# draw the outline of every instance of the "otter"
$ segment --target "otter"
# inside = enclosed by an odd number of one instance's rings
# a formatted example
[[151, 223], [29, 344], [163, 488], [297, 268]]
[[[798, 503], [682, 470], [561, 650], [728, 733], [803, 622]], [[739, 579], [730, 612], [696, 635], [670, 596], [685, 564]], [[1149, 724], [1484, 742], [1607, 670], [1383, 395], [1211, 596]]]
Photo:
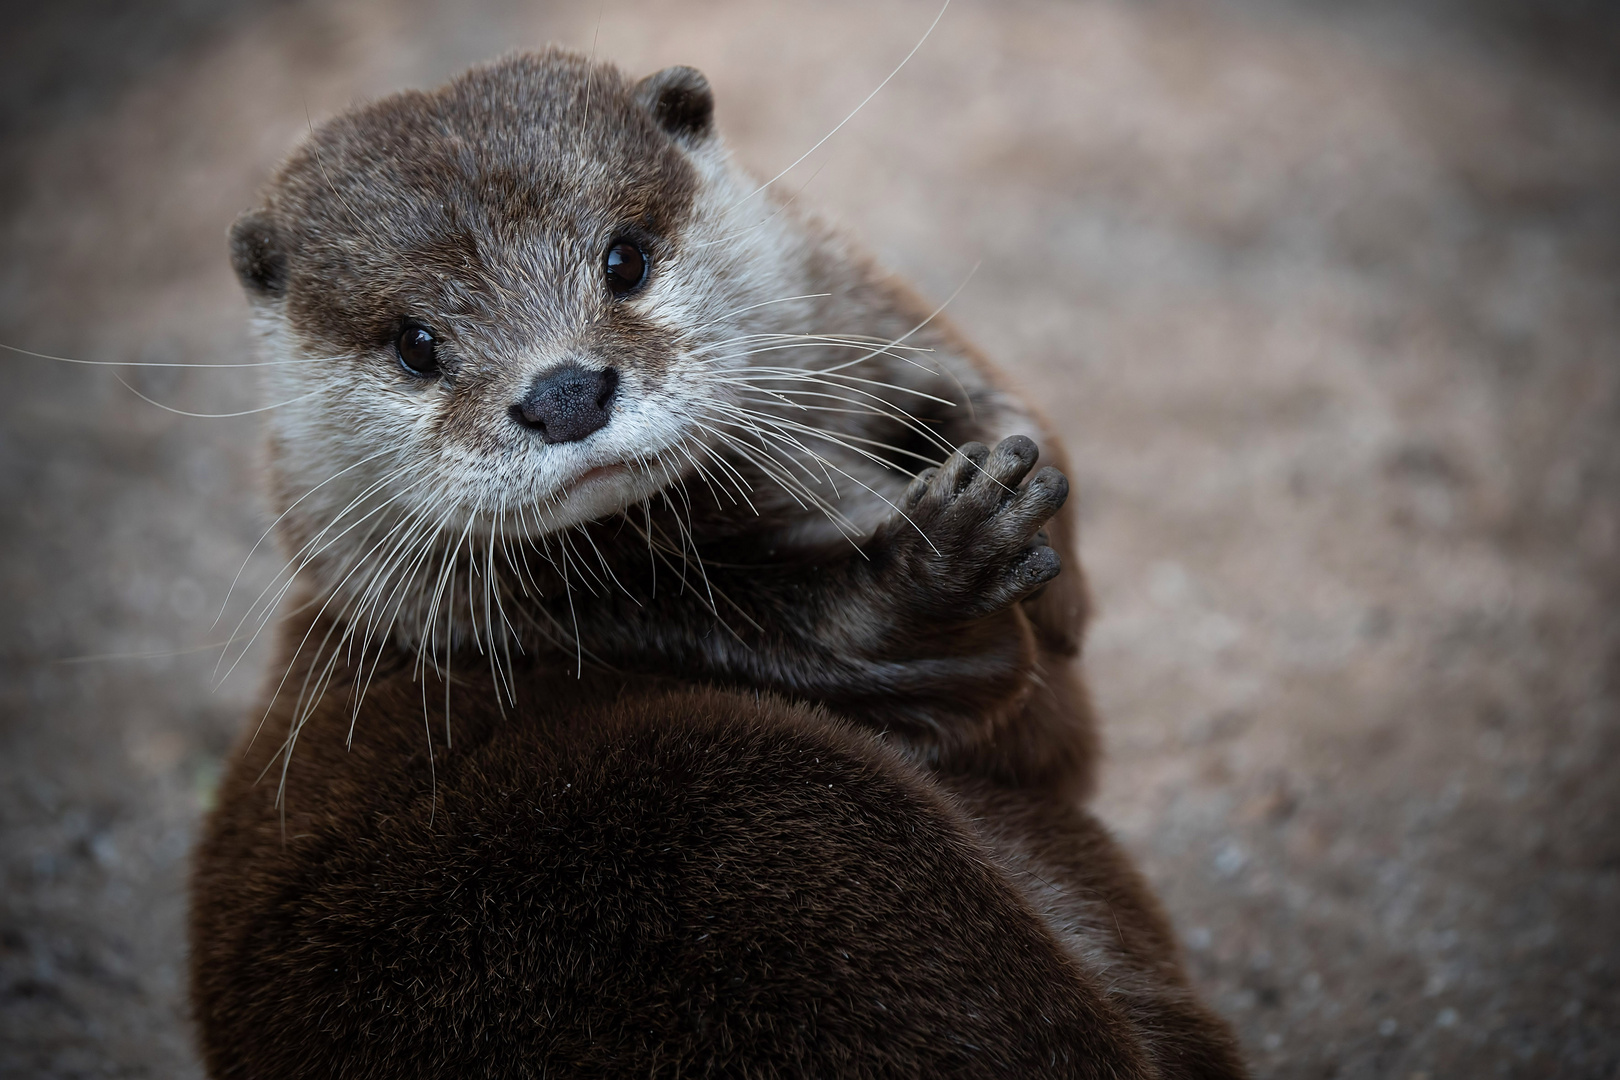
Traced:
[[477, 67], [434, 92], [404, 92], [352, 110], [315, 130], [231, 230], [231, 259], [251, 301], [272, 387], [271, 488], [289, 568], [258, 609], [284, 608], [264, 710], [251, 718], [197, 849], [192, 885], [191, 990], [205, 1062], [213, 1077], [610, 1075], [1231, 1077], [1244, 1075], [1230, 1032], [1191, 994], [1168, 921], [1126, 857], [1084, 806], [1097, 753], [1091, 707], [1073, 667], [1088, 612], [1062, 453], [1048, 426], [946, 321], [837, 232], [734, 165], [715, 127], [713, 93], [700, 72], [676, 66], [632, 83], [614, 67], [554, 48]]

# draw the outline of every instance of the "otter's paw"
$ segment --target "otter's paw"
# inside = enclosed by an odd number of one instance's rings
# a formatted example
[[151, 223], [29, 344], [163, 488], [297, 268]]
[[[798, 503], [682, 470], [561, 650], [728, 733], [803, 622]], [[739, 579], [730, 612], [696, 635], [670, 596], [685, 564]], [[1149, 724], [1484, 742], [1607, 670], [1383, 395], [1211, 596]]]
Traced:
[[896, 547], [896, 565], [929, 593], [940, 616], [983, 617], [1029, 597], [1061, 571], [1060, 557], [1048, 544], [1042, 527], [1066, 501], [1069, 482], [1056, 468], [1046, 467], [1022, 484], [1039, 455], [1037, 445], [1025, 436], [1011, 436], [991, 451], [979, 443], [964, 444], [940, 468], [922, 471], [906, 491], [900, 508], [905, 518], [894, 523], [890, 542]]

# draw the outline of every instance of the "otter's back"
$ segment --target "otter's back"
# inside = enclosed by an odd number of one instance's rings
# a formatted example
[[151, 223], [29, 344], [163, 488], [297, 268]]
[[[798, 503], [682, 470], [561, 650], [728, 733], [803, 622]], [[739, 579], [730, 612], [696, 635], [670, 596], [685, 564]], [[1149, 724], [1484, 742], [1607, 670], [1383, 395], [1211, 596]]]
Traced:
[[200, 851], [194, 884], [193, 987], [209, 1070], [217, 1077], [388, 1076], [1132, 1076], [1138, 1055], [1122, 1023], [1011, 886], [982, 855], [963, 819], [872, 738], [775, 700], [709, 690], [639, 695], [580, 685], [509, 717], [457, 714], [453, 749], [438, 741], [430, 771], [418, 686], [402, 676], [372, 689], [349, 751], [347, 710], [325, 707], [303, 729], [287, 780], [285, 825], [274, 802], [276, 767], [255, 785], [276, 740], [264, 735], [234, 766]]

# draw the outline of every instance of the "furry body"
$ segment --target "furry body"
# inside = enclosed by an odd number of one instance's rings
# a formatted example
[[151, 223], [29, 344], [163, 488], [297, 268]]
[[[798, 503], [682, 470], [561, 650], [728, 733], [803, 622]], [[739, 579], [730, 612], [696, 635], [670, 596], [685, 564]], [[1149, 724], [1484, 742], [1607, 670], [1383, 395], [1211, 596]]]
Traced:
[[[1057, 443], [979, 357], [914, 297], [817, 221], [757, 193], [719, 145], [702, 76], [677, 68], [629, 85], [614, 69], [555, 51], [480, 68], [436, 93], [397, 95], [332, 122], [289, 160], [265, 200], [233, 230], [233, 251], [287, 399], [271, 438], [292, 596], [264, 734], [244, 745], [199, 852], [194, 890], [193, 980], [206, 1057], [215, 1076], [868, 1075], [1236, 1076], [1241, 1072], [1225, 1029], [1189, 997], [1167, 925], [1132, 870], [1077, 802], [1089, 790], [1094, 740], [1087, 697], [1071, 671], [1086, 613], [1060, 470]], [[508, 419], [513, 401], [560, 370], [612, 371], [611, 419], [588, 437], [554, 444]], [[600, 285], [601, 251], [628, 242], [654, 267], [637, 290], [616, 296]], [[428, 323], [440, 348], [431, 377], [402, 370], [389, 342]]]

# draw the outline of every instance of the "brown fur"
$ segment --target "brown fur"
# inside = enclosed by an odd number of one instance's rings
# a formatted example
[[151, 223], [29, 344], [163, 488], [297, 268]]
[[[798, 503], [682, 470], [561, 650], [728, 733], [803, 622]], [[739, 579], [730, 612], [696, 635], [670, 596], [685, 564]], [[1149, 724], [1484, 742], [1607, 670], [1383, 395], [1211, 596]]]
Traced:
[[[422, 701], [444, 691], [431, 677], [419, 686], [403, 657], [373, 685], [353, 749], [345, 747], [352, 718], [337, 700], [324, 703], [307, 725], [279, 807], [276, 740], [249, 737], [225, 782], [199, 853], [194, 898], [194, 996], [212, 1076], [1024, 1076], [1121, 1077], [1234, 1075], [1229, 1046], [1184, 990], [1169, 928], [1124, 857], [1089, 815], [994, 785], [944, 786], [862, 726], [776, 698], [653, 680], [583, 679], [539, 665], [521, 672], [534, 707], [516, 724], [476, 689], [458, 695], [454, 745], [424, 733]], [[1019, 881], [1058, 874], [1102, 912], [1108, 963], [1068, 947]]]
[[[198, 854], [193, 901], [193, 992], [213, 1076], [1241, 1076], [1227, 1031], [1189, 996], [1170, 929], [1136, 873], [1078, 801], [1089, 791], [1096, 742], [1087, 695], [1072, 669], [1087, 612], [1057, 443], [978, 355], [912, 295], [821, 224], [778, 205], [763, 236], [724, 250], [702, 242], [705, 184], [723, 183], [707, 83], [685, 68], [630, 85], [614, 69], [555, 52], [480, 68], [436, 93], [397, 95], [327, 124], [287, 163], [265, 201], [233, 229], [233, 261], [266, 323], [324, 366], [309, 375], [331, 389], [272, 438], [284, 544], [295, 550], [333, 527], [303, 503], [313, 446], [390, 445], [367, 405], [397, 400], [433, 419], [406, 429], [401, 469], [499, 472], [536, 449], [504, 413], [534, 370], [533, 352], [624, 372], [616, 416], [719, 367], [693, 366], [704, 322], [673, 326], [652, 301], [615, 302], [573, 268], [593, 266], [609, 236], [632, 236], [670, 279], [710, 283], [757, 273], [815, 299], [727, 328], [909, 339], [932, 350], [924, 365], [879, 349], [856, 370], [907, 406], [818, 415], [824, 430], [882, 447], [886, 462], [842, 441], [821, 459], [849, 479], [838, 506], [862, 532], [852, 544], [741, 450], [725, 465], [750, 488], [750, 513], [720, 497], [650, 501], [573, 528], [588, 563], [500, 533], [502, 516], [469, 503], [469, 524], [496, 530], [483, 563], [455, 529], [422, 534], [417, 562], [375, 566], [377, 547], [322, 548], [298, 567], [304, 602], [280, 629], [283, 656], [264, 725], [232, 768]], [[386, 350], [405, 318], [431, 318], [446, 363], [433, 385], [402, 376]], [[961, 448], [939, 467], [908, 475], [938, 440]], [[422, 565], [462, 573], [466, 591], [442, 590]], [[690, 554], [702, 577], [671, 588]], [[388, 587], [355, 593], [356, 570]]]

